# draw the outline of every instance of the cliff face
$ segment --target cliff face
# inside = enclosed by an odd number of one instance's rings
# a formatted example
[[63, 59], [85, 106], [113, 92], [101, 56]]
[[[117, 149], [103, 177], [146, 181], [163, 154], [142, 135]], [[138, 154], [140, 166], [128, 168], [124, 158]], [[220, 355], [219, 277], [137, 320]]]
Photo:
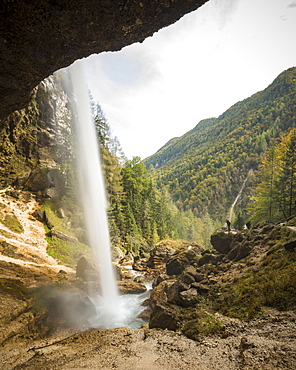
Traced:
[[172, 24], [185, 14], [196, 9], [208, 0], [153, 0], [149, 1], [123, 0], [83, 0], [60, 1], [50, 0], [32, 0], [28, 1], [12, 0], [2, 0], [0, 7], [0, 93], [1, 97], [0, 106], [0, 117], [5, 117], [14, 111], [25, 107], [29, 102], [32, 89], [48, 76], [58, 69], [69, 65], [77, 59], [105, 51], [114, 51], [135, 42], [140, 42], [161, 28]]
[[[39, 115], [39, 111], [34, 101], [27, 108], [13, 113], [7, 119], [3, 120], [3, 125], [0, 131], [0, 166], [1, 170], [0, 181], [0, 188], [8, 184], [12, 184], [17, 178], [24, 178], [28, 177], [30, 170], [36, 166], [38, 158], [37, 153], [37, 124]], [[34, 98], [36, 95], [36, 89], [34, 92]]]
[[34, 90], [32, 100], [27, 108], [15, 112], [2, 121], [3, 125], [0, 125], [0, 165], [1, 169], [0, 180], [0, 188], [6, 185], [14, 184], [21, 188], [33, 191], [43, 190], [48, 187], [47, 171], [51, 169], [61, 169], [61, 164], [73, 156], [71, 142], [73, 137], [70, 122], [70, 114], [67, 108], [67, 98], [62, 90], [57, 86], [57, 82], [52, 76], [40, 83]]

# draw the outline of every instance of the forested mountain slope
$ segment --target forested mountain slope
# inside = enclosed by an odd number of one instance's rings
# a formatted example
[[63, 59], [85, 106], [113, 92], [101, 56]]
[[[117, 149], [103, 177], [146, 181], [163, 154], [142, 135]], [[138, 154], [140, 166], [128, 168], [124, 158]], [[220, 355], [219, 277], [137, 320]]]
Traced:
[[225, 218], [241, 187], [247, 177], [246, 186], [242, 194], [239, 207], [243, 209], [249, 202], [251, 187], [256, 184], [256, 171], [268, 147], [276, 143], [280, 136], [287, 133], [296, 123], [295, 105], [296, 101], [296, 68], [290, 68], [282, 73], [264, 90], [234, 105], [217, 118], [212, 118], [201, 121], [190, 131], [181, 137], [172, 139], [156, 153], [143, 161], [150, 170], [157, 181], [159, 187], [166, 185], [180, 210], [191, 210], [199, 217], [208, 213], [214, 218], [221, 220]]

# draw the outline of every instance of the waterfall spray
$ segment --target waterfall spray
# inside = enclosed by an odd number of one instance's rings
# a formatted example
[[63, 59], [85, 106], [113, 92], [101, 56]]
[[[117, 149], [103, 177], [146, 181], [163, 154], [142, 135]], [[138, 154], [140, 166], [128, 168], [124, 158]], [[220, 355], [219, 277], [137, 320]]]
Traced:
[[114, 270], [112, 265], [111, 252], [111, 247], [107, 216], [107, 204], [98, 143], [89, 99], [89, 95], [85, 79], [83, 65], [83, 61], [77, 61], [71, 66], [63, 71], [63, 75], [67, 90], [67, 94], [71, 96], [72, 113], [77, 135], [77, 149], [78, 169], [80, 188], [85, 217], [87, 235], [89, 243], [94, 255], [95, 261], [99, 269], [99, 273], [102, 299], [97, 303], [98, 315], [96, 325], [109, 328], [114, 326], [119, 314], [118, 309], [118, 295]]

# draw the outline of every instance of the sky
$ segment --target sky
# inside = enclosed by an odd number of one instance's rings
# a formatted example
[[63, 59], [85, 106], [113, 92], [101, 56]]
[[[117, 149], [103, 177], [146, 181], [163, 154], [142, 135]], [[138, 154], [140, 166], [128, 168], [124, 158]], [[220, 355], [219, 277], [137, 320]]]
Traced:
[[210, 0], [202, 7], [183, 17], [176, 23], [159, 31], [141, 43], [130, 45], [117, 52], [106, 52], [91, 56], [84, 60], [88, 86], [94, 98], [101, 106], [112, 130], [113, 135], [117, 137], [128, 160], [137, 155], [143, 159], [155, 153], [172, 138], [181, 136], [193, 128], [203, 119], [217, 117], [234, 104], [267, 87], [283, 71], [296, 65], [296, 0]]

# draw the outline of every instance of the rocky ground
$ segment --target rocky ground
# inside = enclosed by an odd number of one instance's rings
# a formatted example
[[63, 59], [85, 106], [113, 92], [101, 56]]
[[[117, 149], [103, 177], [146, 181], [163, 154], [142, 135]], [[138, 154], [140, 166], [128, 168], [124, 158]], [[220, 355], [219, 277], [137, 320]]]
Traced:
[[2, 218], [6, 215], [15, 215], [23, 228], [22, 232], [15, 231], [4, 224], [0, 222], [0, 232], [1, 248], [0, 261], [8, 262], [23, 266], [45, 270], [47, 267], [51, 270], [58, 271], [62, 269], [67, 272], [74, 273], [74, 271], [65, 266], [61, 266], [57, 261], [48, 255], [46, 251], [47, 245], [45, 237], [45, 232], [44, 225], [33, 216], [34, 212], [40, 207], [33, 196], [29, 193], [19, 192], [13, 189], [0, 192], [0, 199]]
[[258, 319], [249, 324], [244, 324], [238, 320], [227, 318], [226, 331], [223, 336], [204, 337], [199, 341], [194, 341], [185, 337], [180, 333], [167, 330], [142, 328], [138, 330], [123, 328], [108, 330], [92, 330], [73, 335], [64, 333], [46, 338], [45, 340], [32, 342], [17, 341], [6, 345], [0, 349], [2, 361], [2, 368], [7, 369], [124, 369], [152, 370], [191, 369], [207, 370], [212, 369], [247, 369], [266, 370], [295, 369], [296, 361], [295, 314], [291, 312], [279, 314], [270, 310], [263, 319]]
[[[75, 272], [47, 255], [44, 225], [33, 216], [39, 205], [31, 195], [18, 197], [8, 192], [0, 192], [1, 219], [7, 214], [15, 214], [23, 228], [23, 232], [17, 232], [0, 222], [0, 290], [1, 294], [0, 307], [0, 364], [3, 369], [131, 369], [147, 370], [196, 369], [253, 369], [276, 370], [296, 368], [296, 311], [280, 311], [264, 308], [260, 315], [249, 321], [243, 321], [216, 313], [211, 314], [217, 322], [221, 323], [221, 329], [209, 335], [197, 335], [194, 340], [185, 336], [182, 325], [178, 321], [175, 330], [155, 328], [146, 324], [140, 329], [135, 330], [124, 328], [106, 330], [90, 329], [85, 326], [58, 320], [49, 314], [43, 300], [51, 296], [53, 286], [82, 287], [82, 280], [75, 278]], [[197, 292], [208, 292], [211, 286], [231, 281], [263, 262], [263, 257], [271, 253], [269, 248], [276, 247], [270, 242], [266, 244], [268, 228], [265, 224], [265, 232], [262, 228], [254, 234], [258, 241], [255, 247], [250, 247], [250, 236], [233, 251], [232, 243], [216, 244], [220, 252], [200, 254], [199, 246], [182, 244], [181, 252], [176, 251], [176, 245], [171, 243], [160, 244], [153, 252], [147, 265], [139, 263], [134, 266], [138, 269], [145, 269], [148, 274], [160, 277], [154, 283], [155, 288], [150, 303], [153, 322], [158, 323], [154, 307], [167, 308], [176, 307], [184, 311], [195, 308]], [[122, 285], [128, 285], [128, 292], [131, 287], [126, 280]], [[62, 289], [59, 294], [64, 295]]]

